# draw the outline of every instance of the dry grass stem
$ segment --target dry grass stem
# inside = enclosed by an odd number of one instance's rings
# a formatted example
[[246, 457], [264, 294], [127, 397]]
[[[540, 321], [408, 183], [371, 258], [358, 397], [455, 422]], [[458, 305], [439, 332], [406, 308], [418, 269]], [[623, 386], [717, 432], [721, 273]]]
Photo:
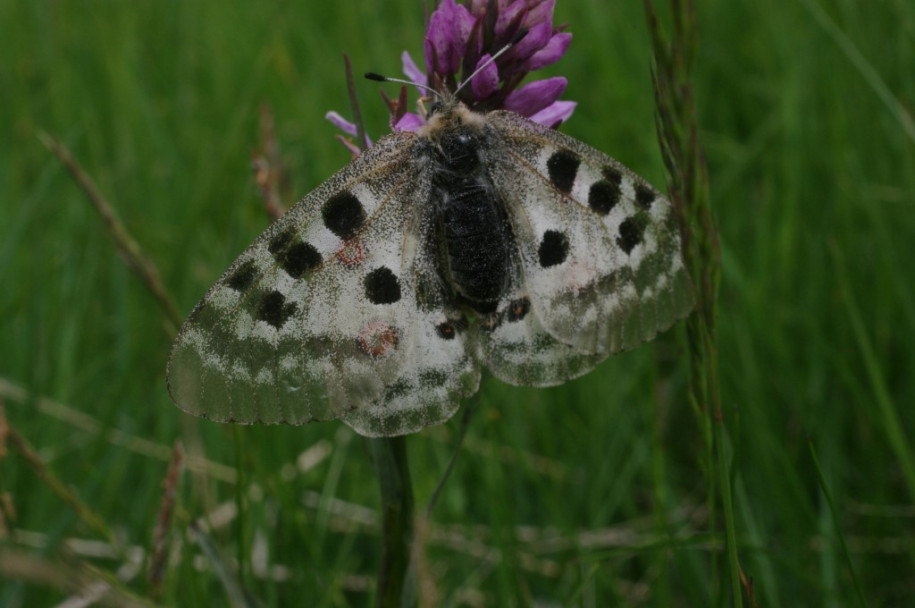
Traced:
[[254, 171], [254, 178], [260, 192], [263, 203], [267, 213], [272, 220], [277, 220], [285, 214], [286, 208], [282, 201], [286, 198], [282, 188], [288, 181], [288, 177], [284, 169], [275, 134], [275, 120], [270, 106], [265, 103], [260, 106], [259, 131], [260, 149], [252, 152], [252, 167]]
[[137, 240], [131, 235], [92, 179], [66, 147], [46, 132], [39, 132], [40, 139], [65, 167], [101, 217], [108, 232], [122, 258], [130, 269], [134, 271], [160, 304], [170, 325], [168, 334], [173, 335], [183, 320], [171, 296], [165, 288], [157, 268], [144, 254]]

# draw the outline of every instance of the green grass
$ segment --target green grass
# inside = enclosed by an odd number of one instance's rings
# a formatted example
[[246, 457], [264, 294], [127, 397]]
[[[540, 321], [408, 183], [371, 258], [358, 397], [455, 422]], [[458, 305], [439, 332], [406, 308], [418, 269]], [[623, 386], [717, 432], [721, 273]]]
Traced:
[[[250, 173], [250, 150], [258, 145], [258, 106], [270, 103], [297, 199], [349, 160], [323, 113], [348, 110], [341, 54], [349, 52], [356, 70], [397, 74], [402, 48], [420, 57], [422, 16], [419, 2], [287, 3], [151, 2], [0, 2], [0, 379], [27, 390], [25, 399], [2, 390], [7, 418], [53, 472], [129, 547], [150, 548], [168, 465], [168, 448], [177, 440], [224, 468], [185, 472], [178, 487], [162, 604], [201, 607], [228, 601], [214, 567], [190, 536], [189, 523], [216, 509], [242, 505], [243, 514], [213, 523], [207, 537], [229, 568], [264, 605], [368, 605], [378, 561], [378, 489], [363, 442], [341, 424], [235, 429], [185, 418], [168, 399], [163, 376], [170, 340], [159, 305], [118, 258], [98, 216], [36, 134], [46, 130], [70, 148], [156, 264], [183, 312], [187, 312], [236, 255], [268, 224]], [[869, 606], [904, 605], [915, 589], [915, 467], [911, 437], [915, 431], [915, 306], [912, 243], [915, 238], [915, 141], [910, 134], [915, 88], [915, 6], [907, 2], [700, 2], [695, 94], [721, 240], [723, 268], [718, 330], [721, 386], [740, 563], [760, 606], [857, 606], [858, 588]], [[702, 431], [686, 397], [688, 362], [682, 326], [647, 346], [611, 359], [583, 379], [552, 390], [519, 389], [487, 381], [463, 451], [434, 513], [421, 570], [442, 603], [451, 605], [712, 606], [732, 603], [720, 504], [711, 530]], [[550, 73], [569, 76], [567, 97], [581, 103], [565, 131], [611, 154], [656, 184], [666, 183], [653, 120], [649, 38], [641, 3], [560, 0], [557, 12], [575, 36], [570, 52]], [[7, 504], [0, 543], [0, 606], [53, 605], [67, 596], [82, 562], [116, 572], [124, 559], [91, 556], [71, 539], [102, 540], [8, 442], [0, 463], [0, 489]], [[429, 499], [449, 458], [457, 420], [407, 440], [418, 508]], [[375, 138], [387, 130], [375, 83], [357, 82], [364, 114]], [[139, 597], [150, 594], [144, 565], [123, 587]], [[317, 457], [310, 469], [293, 468], [303, 452]], [[65, 404], [69, 416], [38, 399]], [[265, 545], [268, 577], [258, 556]]]

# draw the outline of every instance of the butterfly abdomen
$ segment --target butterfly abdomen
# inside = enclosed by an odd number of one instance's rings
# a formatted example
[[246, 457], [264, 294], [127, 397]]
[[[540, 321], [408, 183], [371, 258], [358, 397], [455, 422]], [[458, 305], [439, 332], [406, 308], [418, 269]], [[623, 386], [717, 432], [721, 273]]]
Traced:
[[507, 220], [503, 203], [486, 170], [482, 134], [477, 128], [464, 125], [442, 134], [437, 142], [432, 182], [431, 200], [437, 219], [438, 240], [443, 248], [443, 275], [460, 298], [477, 311], [483, 313], [493, 312], [510, 281], [514, 239]]

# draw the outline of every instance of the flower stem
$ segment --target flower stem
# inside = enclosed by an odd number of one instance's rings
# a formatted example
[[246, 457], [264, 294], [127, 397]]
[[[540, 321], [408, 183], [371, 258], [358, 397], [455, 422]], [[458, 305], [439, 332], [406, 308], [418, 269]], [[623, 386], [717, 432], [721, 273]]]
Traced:
[[376, 604], [379, 608], [390, 608], [416, 605], [416, 591], [410, 577], [410, 567], [414, 520], [414, 501], [408, 463], [405, 436], [367, 439], [371, 460], [379, 481], [382, 501], [382, 548], [381, 565], [379, 571]]
[[666, 166], [671, 177], [670, 194], [679, 218], [683, 240], [684, 257], [696, 288], [696, 312], [686, 321], [691, 354], [690, 398], [699, 419], [705, 445], [705, 462], [709, 479], [710, 526], [715, 529], [716, 493], [722, 506], [732, 600], [738, 608], [742, 607], [741, 572], [737, 550], [736, 523], [730, 483], [730, 458], [729, 441], [721, 401], [718, 368], [718, 347], [716, 330], [717, 302], [721, 266], [717, 226], [711, 209], [708, 177], [704, 154], [699, 140], [692, 80], [697, 47], [696, 17], [693, 0], [670, 0], [672, 31], [668, 37], [663, 33], [651, 0], [644, 0], [654, 52], [653, 81], [657, 106], [658, 133]]

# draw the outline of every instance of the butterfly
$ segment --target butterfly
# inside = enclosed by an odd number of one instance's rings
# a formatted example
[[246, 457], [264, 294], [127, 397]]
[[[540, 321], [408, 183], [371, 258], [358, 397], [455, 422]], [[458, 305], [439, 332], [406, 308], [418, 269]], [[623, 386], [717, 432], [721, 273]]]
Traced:
[[615, 160], [577, 140], [508, 111], [474, 112], [455, 99], [443, 99], [430, 107], [426, 125], [417, 131], [388, 134], [299, 202], [246, 249], [193, 309], [173, 344], [167, 374], [172, 399], [187, 412], [220, 422], [301, 424], [314, 420], [339, 419], [365, 436], [397, 436], [443, 422], [456, 412], [461, 399], [477, 393], [484, 370], [512, 385], [552, 386], [585, 374], [606, 357], [645, 342], [692, 311], [692, 287], [681, 257], [678, 225], [670, 202], [656, 189]]

